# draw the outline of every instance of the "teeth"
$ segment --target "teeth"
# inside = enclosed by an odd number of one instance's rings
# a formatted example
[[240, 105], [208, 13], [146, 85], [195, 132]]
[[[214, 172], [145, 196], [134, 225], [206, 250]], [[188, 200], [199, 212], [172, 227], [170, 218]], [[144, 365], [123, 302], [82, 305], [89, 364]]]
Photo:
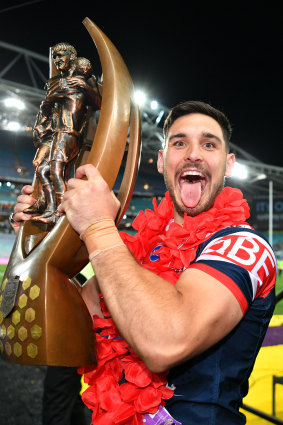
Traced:
[[197, 171], [184, 171], [186, 172], [182, 173], [181, 177], [192, 176], [196, 176], [203, 177], [203, 174], [201, 172]]

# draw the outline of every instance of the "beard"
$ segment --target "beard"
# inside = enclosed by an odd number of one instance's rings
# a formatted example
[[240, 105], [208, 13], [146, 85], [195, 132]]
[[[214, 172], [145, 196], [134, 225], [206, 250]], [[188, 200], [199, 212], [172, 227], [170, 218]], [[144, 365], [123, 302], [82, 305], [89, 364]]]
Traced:
[[[197, 206], [192, 208], [186, 207], [183, 203], [181, 204], [176, 200], [175, 191], [173, 185], [168, 180], [166, 172], [164, 174], [164, 181], [172, 201], [175, 210], [180, 216], [184, 216], [185, 212], [189, 216], [193, 217], [198, 215], [203, 212], [207, 211], [212, 208], [216, 198], [224, 188], [224, 179], [220, 182], [215, 184], [212, 188], [212, 192], [208, 198], [202, 202], [203, 198], [201, 197], [200, 201]], [[178, 175], [181, 170], [177, 172]]]

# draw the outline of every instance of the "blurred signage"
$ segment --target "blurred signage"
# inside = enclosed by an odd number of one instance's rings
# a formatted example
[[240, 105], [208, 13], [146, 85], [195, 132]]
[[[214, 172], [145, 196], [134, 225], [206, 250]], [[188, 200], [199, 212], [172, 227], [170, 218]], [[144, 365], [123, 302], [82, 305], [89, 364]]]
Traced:
[[[268, 230], [269, 226], [269, 197], [267, 196], [261, 197], [254, 197], [251, 207], [251, 217], [248, 222], [256, 229], [261, 230]], [[283, 230], [283, 197], [273, 197], [273, 230]]]

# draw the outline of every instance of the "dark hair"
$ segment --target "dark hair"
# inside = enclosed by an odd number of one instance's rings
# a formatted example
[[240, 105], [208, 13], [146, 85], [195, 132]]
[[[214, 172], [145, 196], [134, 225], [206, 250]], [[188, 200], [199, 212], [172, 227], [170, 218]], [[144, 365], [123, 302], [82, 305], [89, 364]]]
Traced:
[[194, 113], [199, 113], [210, 116], [217, 121], [220, 126], [222, 130], [224, 140], [226, 144], [227, 149], [229, 152], [229, 144], [232, 132], [232, 128], [230, 123], [228, 119], [224, 113], [220, 111], [208, 104], [200, 101], [187, 101], [173, 107], [169, 113], [164, 123], [163, 130], [164, 138], [166, 139], [170, 128], [176, 119], [182, 116]]

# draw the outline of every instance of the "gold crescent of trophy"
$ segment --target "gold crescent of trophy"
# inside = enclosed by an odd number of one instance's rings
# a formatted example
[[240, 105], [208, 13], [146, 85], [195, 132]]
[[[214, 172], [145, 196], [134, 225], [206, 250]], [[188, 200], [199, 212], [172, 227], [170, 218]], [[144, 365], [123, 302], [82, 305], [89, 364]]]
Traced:
[[[92, 364], [96, 362], [95, 343], [92, 319], [72, 280], [89, 261], [87, 250], [77, 234], [68, 223], [67, 218], [63, 215], [51, 229], [49, 224], [30, 220], [24, 223], [18, 233], [0, 289], [0, 352], [3, 359], [10, 362], [25, 364], [77, 366]], [[133, 93], [133, 84], [126, 66], [118, 51], [109, 39], [88, 17], [83, 22], [95, 44], [100, 58], [103, 76], [103, 91], [100, 115], [92, 146], [87, 157], [81, 163], [91, 163], [97, 167], [108, 184], [112, 189], [118, 175], [128, 140], [128, 153], [123, 177], [118, 196], [122, 206], [115, 222], [119, 223], [127, 208], [132, 195], [139, 164], [140, 152], [140, 119], [138, 107], [130, 100]]]

